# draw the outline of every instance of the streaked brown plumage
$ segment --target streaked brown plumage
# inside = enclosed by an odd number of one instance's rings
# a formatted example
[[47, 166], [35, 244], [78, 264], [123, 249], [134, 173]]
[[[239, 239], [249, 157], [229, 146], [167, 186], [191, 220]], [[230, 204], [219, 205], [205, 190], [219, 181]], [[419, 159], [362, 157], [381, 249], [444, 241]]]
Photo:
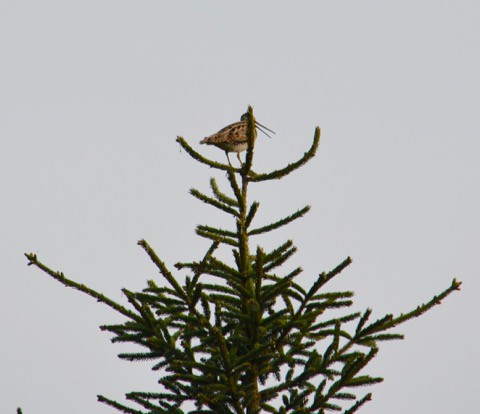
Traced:
[[[201, 144], [213, 145], [225, 151], [229, 164], [231, 165], [228, 155], [229, 152], [236, 152], [241, 165], [242, 163], [239, 153], [247, 149], [248, 145], [247, 132], [248, 124], [247, 122], [249, 114], [248, 112], [241, 116], [241, 120], [225, 127], [216, 133], [207, 137], [200, 141]], [[256, 126], [254, 139], [256, 139], [256, 129], [258, 128], [262, 132], [269, 136], [262, 128], [274, 133], [273, 131], [255, 121]]]

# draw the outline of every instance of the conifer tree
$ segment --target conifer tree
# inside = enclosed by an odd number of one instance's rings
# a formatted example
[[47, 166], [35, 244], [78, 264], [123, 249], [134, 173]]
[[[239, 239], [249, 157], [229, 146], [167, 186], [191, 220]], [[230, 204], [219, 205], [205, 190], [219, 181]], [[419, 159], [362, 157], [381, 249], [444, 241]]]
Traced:
[[[126, 307], [46, 266], [33, 254], [26, 254], [29, 264], [37, 267], [64, 285], [82, 291], [115, 310], [127, 319], [121, 324], [100, 326], [102, 330], [113, 333], [112, 342], [127, 342], [140, 346], [141, 351], [119, 354], [120, 358], [130, 361], [152, 361], [154, 370], [159, 371], [159, 390], [129, 392], [125, 397], [139, 407], [134, 408], [100, 395], [98, 399], [124, 413], [133, 414], [186, 413], [197, 414], [316, 413], [321, 414], [330, 411], [352, 414], [371, 398], [371, 394], [359, 392], [360, 388], [381, 382], [382, 378], [370, 376], [365, 368], [376, 355], [381, 342], [402, 339], [403, 335], [391, 331], [397, 326], [426, 312], [455, 290], [459, 290], [461, 283], [454, 279], [447, 289], [413, 310], [396, 316], [388, 315], [372, 321], [370, 308], [361, 313], [347, 310], [352, 304], [353, 291], [329, 291], [326, 286], [352, 262], [349, 256], [332, 270], [321, 272], [311, 286], [304, 286], [295, 280], [302, 271], [300, 267], [286, 274], [280, 268], [297, 251], [291, 239], [280, 243], [271, 252], [258, 247], [252, 252], [252, 239], [286, 225], [304, 216], [310, 210], [307, 206], [285, 217], [266, 224], [257, 224], [255, 219], [260, 203], [247, 201], [248, 187], [259, 182], [281, 179], [300, 168], [315, 156], [320, 141], [320, 128], [316, 128], [311, 147], [299, 160], [272, 172], [258, 173], [253, 170], [255, 135], [254, 111], [248, 107], [248, 147], [244, 164], [237, 168], [205, 158], [179, 136], [176, 141], [193, 159], [216, 170], [226, 173], [228, 193], [220, 187], [214, 177], [210, 179], [211, 195], [192, 189], [190, 195], [232, 218], [231, 228], [227, 229], [198, 224], [196, 234], [210, 242], [205, 253], [199, 260], [175, 264], [176, 272], [169, 268], [145, 240], [138, 242], [161, 275], [160, 280], [150, 280], [144, 291], [136, 292], [122, 289], [130, 305]], [[217, 253], [226, 248], [232, 252], [231, 261], [222, 261]]]

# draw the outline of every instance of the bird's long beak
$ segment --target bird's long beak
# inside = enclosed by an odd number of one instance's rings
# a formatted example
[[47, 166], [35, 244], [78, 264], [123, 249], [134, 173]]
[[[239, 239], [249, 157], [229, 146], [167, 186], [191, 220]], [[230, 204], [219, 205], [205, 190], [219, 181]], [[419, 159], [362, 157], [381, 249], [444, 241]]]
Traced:
[[272, 130], [268, 128], [256, 121], [255, 120], [256, 127], [263, 133], [267, 136], [267, 137], [272, 138], [266, 131], [270, 131], [269, 132], [274, 134], [276, 133]]

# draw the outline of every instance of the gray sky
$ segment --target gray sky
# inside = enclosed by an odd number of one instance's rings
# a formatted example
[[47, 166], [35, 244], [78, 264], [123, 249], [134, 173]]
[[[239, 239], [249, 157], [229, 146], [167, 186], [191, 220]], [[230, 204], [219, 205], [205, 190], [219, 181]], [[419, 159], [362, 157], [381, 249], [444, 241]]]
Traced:
[[112, 344], [97, 326], [122, 320], [114, 312], [82, 294], [65, 288], [26, 264], [23, 252], [35, 252], [49, 265], [125, 304], [120, 288], [142, 289], [147, 279], [158, 278], [151, 263], [135, 242], [145, 237], [170, 267], [177, 261], [198, 259], [208, 244], [192, 234], [196, 224], [221, 222], [225, 218], [187, 195], [190, 187], [206, 190], [212, 171], [192, 161], [174, 142], [179, 134], [208, 156], [223, 161], [222, 151], [198, 146], [198, 140], [237, 120], [251, 103], [259, 121], [278, 132], [274, 139], [258, 139], [255, 170], [268, 171], [300, 157], [310, 144], [316, 124], [323, 128], [318, 158], [296, 174], [276, 183], [256, 185], [251, 194], [262, 203], [258, 220], [273, 220], [311, 203], [312, 211], [302, 220], [259, 242], [267, 247], [291, 237], [300, 249], [290, 265], [301, 265], [305, 271], [299, 280], [306, 284], [350, 255], [355, 261], [330, 288], [356, 290], [356, 309], [374, 308], [374, 316], [408, 311], [449, 286], [454, 276], [463, 281], [463, 288], [425, 316], [402, 327], [407, 340], [384, 345], [369, 373], [385, 377], [385, 382], [373, 388], [374, 400], [363, 409], [363, 414], [444, 413], [470, 413], [477, 402], [480, 389], [476, 354], [480, 348], [478, 255], [480, 250], [479, 141], [480, 6], [477, 1], [259, 2], [46, 1], [42, 2], [0, 0], [0, 186], [2, 191], [0, 221], [2, 341], [0, 347], [0, 413], [13, 413], [20, 404], [26, 414], [79, 413], [111, 413], [115, 411], [96, 402], [97, 393], [120, 399], [130, 390], [156, 390], [156, 375], [145, 365], [122, 362], [115, 355], [132, 348]]

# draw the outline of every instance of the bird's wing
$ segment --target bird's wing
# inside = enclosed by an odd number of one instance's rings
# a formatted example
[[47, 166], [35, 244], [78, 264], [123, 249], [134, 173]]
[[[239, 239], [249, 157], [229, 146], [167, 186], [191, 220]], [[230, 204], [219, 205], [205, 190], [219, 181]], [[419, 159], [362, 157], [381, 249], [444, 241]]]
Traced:
[[216, 133], [203, 139], [200, 143], [214, 144], [232, 140], [238, 142], [244, 139], [238, 140], [238, 138], [242, 138], [242, 135], [245, 135], [245, 129], [246, 123], [242, 121], [228, 125]]

